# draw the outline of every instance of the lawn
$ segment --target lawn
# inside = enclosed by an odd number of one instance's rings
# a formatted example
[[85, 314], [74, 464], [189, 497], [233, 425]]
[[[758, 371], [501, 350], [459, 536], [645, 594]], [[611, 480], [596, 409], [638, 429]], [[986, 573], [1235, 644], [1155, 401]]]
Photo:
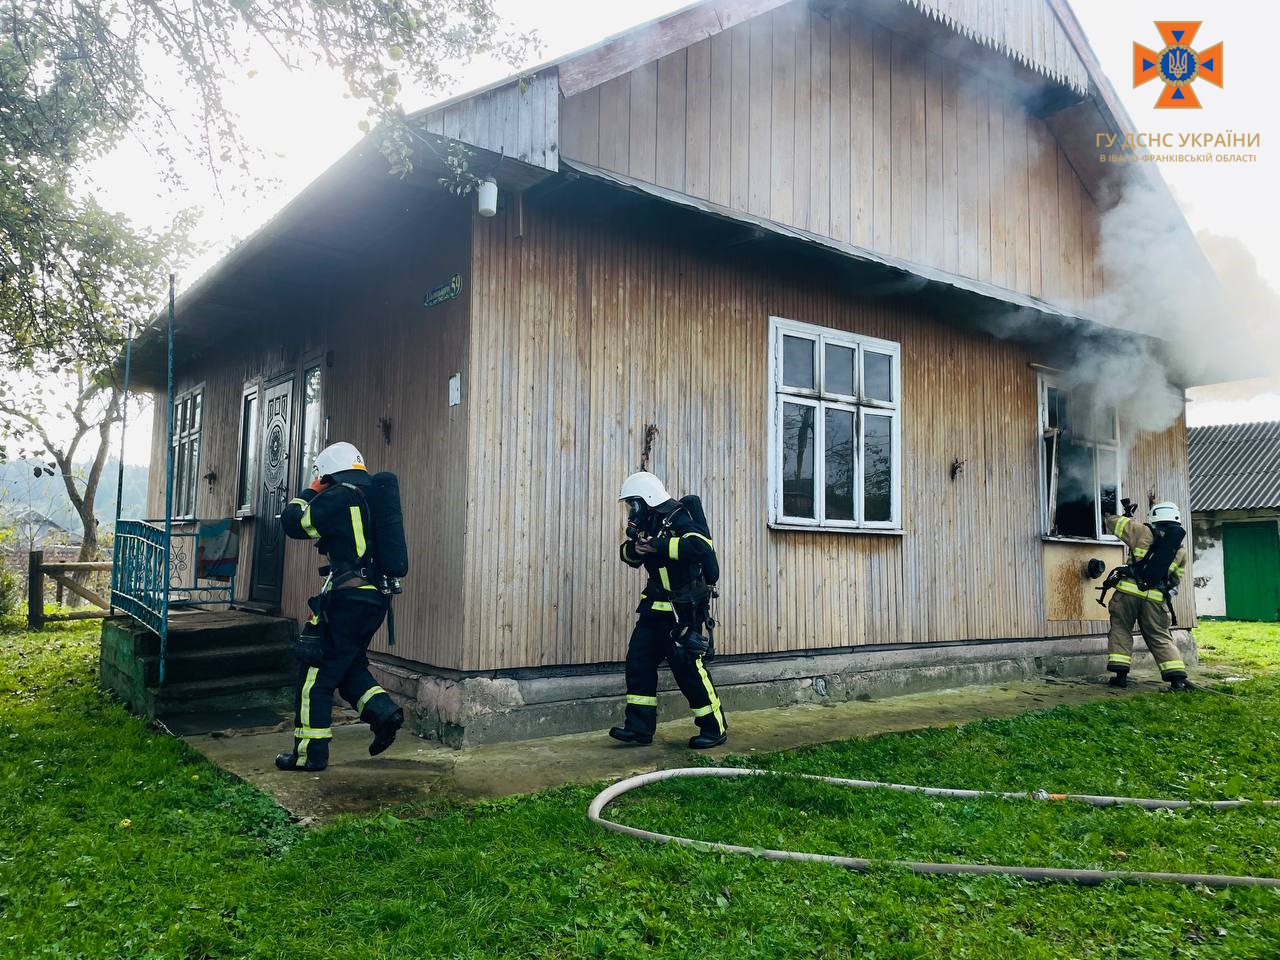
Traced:
[[[216, 958], [631, 957], [654, 954], [684, 957], [1047, 958], [1280, 957], [1280, 895], [1270, 890], [1213, 891], [1161, 885], [1084, 888], [993, 878], [919, 878], [888, 867], [864, 876], [822, 866], [765, 862], [663, 847], [609, 834], [584, 821], [591, 788], [569, 788], [479, 805], [407, 809], [303, 829], [254, 789], [225, 776], [179, 742], [154, 732], [96, 692], [94, 630], [88, 626], [28, 635], [10, 627], [0, 639], [0, 958]], [[1211, 676], [1253, 676], [1229, 685], [1233, 696], [1152, 694], [942, 730], [824, 746], [751, 761], [779, 769], [967, 787], [1029, 788], [1168, 797], [1280, 796], [1280, 628], [1215, 622], [1198, 631]], [[615, 811], [624, 822], [733, 842], [880, 857], [1280, 875], [1280, 810], [1145, 812], [1003, 801], [971, 802], [829, 788], [771, 779], [752, 782], [704, 781], [657, 785], [624, 798]]]

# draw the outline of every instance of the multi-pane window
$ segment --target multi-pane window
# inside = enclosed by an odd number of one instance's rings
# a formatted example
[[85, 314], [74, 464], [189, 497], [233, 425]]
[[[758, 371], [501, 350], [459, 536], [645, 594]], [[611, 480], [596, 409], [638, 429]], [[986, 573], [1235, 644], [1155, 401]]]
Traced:
[[190, 519], [195, 517], [198, 485], [200, 477], [199, 470], [203, 388], [199, 387], [175, 397], [173, 445], [173, 492], [172, 517], [179, 519]]
[[257, 476], [259, 398], [257, 385], [247, 386], [242, 397], [239, 467], [237, 482], [237, 514], [243, 516], [253, 513], [253, 498]]
[[1050, 536], [1098, 539], [1103, 536], [1102, 513], [1118, 514], [1121, 495], [1121, 459], [1119, 449], [1119, 425], [1116, 408], [1095, 402], [1088, 393], [1071, 391], [1053, 375], [1043, 374], [1039, 378], [1039, 417], [1042, 465], [1041, 503], [1043, 530]]
[[301, 458], [298, 484], [299, 490], [311, 482], [311, 469], [323, 445], [322, 396], [321, 367], [317, 365], [306, 368], [303, 375], [303, 384], [302, 397], [303, 401]]
[[901, 526], [900, 505], [900, 349], [899, 344], [774, 317], [771, 321], [770, 371], [771, 375], [770, 518], [772, 523], [832, 529], [893, 529]]

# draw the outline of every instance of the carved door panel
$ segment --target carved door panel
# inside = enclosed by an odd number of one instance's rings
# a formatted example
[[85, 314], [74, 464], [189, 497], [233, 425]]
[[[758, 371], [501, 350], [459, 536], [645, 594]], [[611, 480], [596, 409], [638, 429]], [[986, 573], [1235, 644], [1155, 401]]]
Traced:
[[285, 538], [278, 517], [287, 501], [288, 493], [293, 382], [291, 378], [266, 387], [264, 398], [264, 426], [261, 434], [259, 456], [261, 467], [255, 514], [254, 551], [250, 600], [278, 605], [281, 598], [284, 563]]

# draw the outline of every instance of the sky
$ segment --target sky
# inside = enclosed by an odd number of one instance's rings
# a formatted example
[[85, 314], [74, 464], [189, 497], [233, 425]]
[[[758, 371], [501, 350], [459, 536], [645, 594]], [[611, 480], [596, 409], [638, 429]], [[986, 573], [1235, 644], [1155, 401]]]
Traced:
[[[1072, 4], [1104, 68], [1139, 131], [1181, 133], [1230, 131], [1262, 134], [1257, 163], [1246, 165], [1161, 164], [1161, 170], [1193, 229], [1241, 238], [1256, 259], [1260, 275], [1274, 290], [1280, 290], [1280, 233], [1276, 229], [1276, 184], [1280, 179], [1280, 130], [1271, 85], [1274, 37], [1280, 34], [1280, 5], [1246, 0], [1181, 0], [1176, 6], [1163, 0], [1073, 0]], [[177, 197], [147, 173], [151, 162], [141, 145], [129, 142], [93, 169], [94, 186], [102, 202], [149, 226], [161, 227], [176, 209], [195, 204], [204, 210], [195, 238], [209, 246], [205, 255], [181, 271], [179, 288], [193, 281], [235, 243], [264, 222], [359, 139], [363, 106], [347, 98], [341, 78], [320, 70], [288, 71], [266, 52], [253, 63], [254, 75], [241, 78], [227, 93], [228, 102], [239, 114], [245, 139], [263, 151], [257, 171], [279, 183], [272, 189], [245, 200], [225, 181], [220, 191], [196, 166], [183, 193]], [[549, 60], [686, 5], [682, 0], [632, 0], [625, 4], [579, 0], [495, 0], [499, 14], [518, 31], [536, 30], [543, 45], [537, 60]], [[1132, 42], [1160, 48], [1155, 19], [1202, 19], [1197, 47], [1224, 41], [1224, 88], [1196, 82], [1203, 110], [1155, 110], [1158, 83], [1132, 88]], [[1192, 391], [1187, 417], [1191, 424], [1280, 418], [1280, 382], [1256, 382]], [[435, 95], [407, 101], [410, 110], [509, 74], [508, 67], [483, 59], [456, 69], [457, 83]], [[130, 425], [126, 460], [145, 463], [149, 448], [149, 420]]]

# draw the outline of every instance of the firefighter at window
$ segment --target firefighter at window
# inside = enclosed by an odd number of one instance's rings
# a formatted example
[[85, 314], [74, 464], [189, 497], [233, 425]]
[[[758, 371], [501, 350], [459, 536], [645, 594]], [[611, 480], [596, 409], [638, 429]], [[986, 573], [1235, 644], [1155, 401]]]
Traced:
[[1178, 507], [1172, 502], [1157, 503], [1151, 509], [1149, 525], [1133, 519], [1135, 505], [1125, 499], [1123, 515], [1104, 514], [1104, 526], [1129, 548], [1128, 563], [1114, 569], [1104, 585], [1104, 591], [1113, 587], [1115, 591], [1108, 605], [1110, 624], [1107, 670], [1112, 673], [1111, 686], [1125, 688], [1132, 660], [1133, 630], [1136, 623], [1165, 680], [1175, 692], [1189, 689], [1185, 664], [1171, 634], [1171, 625], [1176, 625], [1172, 602], [1185, 571], [1186, 551], [1182, 544], [1185, 538]]
[[374, 756], [388, 749], [405, 719], [402, 711], [370, 674], [367, 646], [385, 619], [389, 603], [379, 584], [371, 548], [375, 522], [369, 506], [370, 481], [362, 455], [352, 443], [340, 442], [326, 447], [316, 456], [310, 486], [287, 504], [280, 517], [285, 534], [293, 539], [310, 539], [327, 561], [320, 573], [328, 575], [320, 593], [308, 601], [313, 614], [302, 630], [296, 653], [300, 662], [295, 704], [296, 711], [293, 750], [276, 756], [276, 766], [282, 770], [320, 771], [327, 767], [331, 730], [331, 713], [335, 689], [356, 709], [362, 721], [369, 723], [374, 737], [368, 752]]
[[649, 577], [637, 610], [638, 618], [629, 642], [626, 663], [627, 694], [624, 725], [610, 729], [610, 737], [629, 744], [651, 744], [657, 723], [658, 668], [665, 659], [690, 707], [699, 732], [688, 741], [691, 749], [711, 748], [727, 741], [727, 726], [723, 709], [705, 662], [713, 652], [709, 604], [720, 575], [714, 546], [699, 498], [690, 495], [678, 501], [671, 498], [657, 476], [642, 471], [626, 478], [618, 499], [628, 505], [627, 539], [620, 545], [620, 559], [631, 568], [643, 568]]

